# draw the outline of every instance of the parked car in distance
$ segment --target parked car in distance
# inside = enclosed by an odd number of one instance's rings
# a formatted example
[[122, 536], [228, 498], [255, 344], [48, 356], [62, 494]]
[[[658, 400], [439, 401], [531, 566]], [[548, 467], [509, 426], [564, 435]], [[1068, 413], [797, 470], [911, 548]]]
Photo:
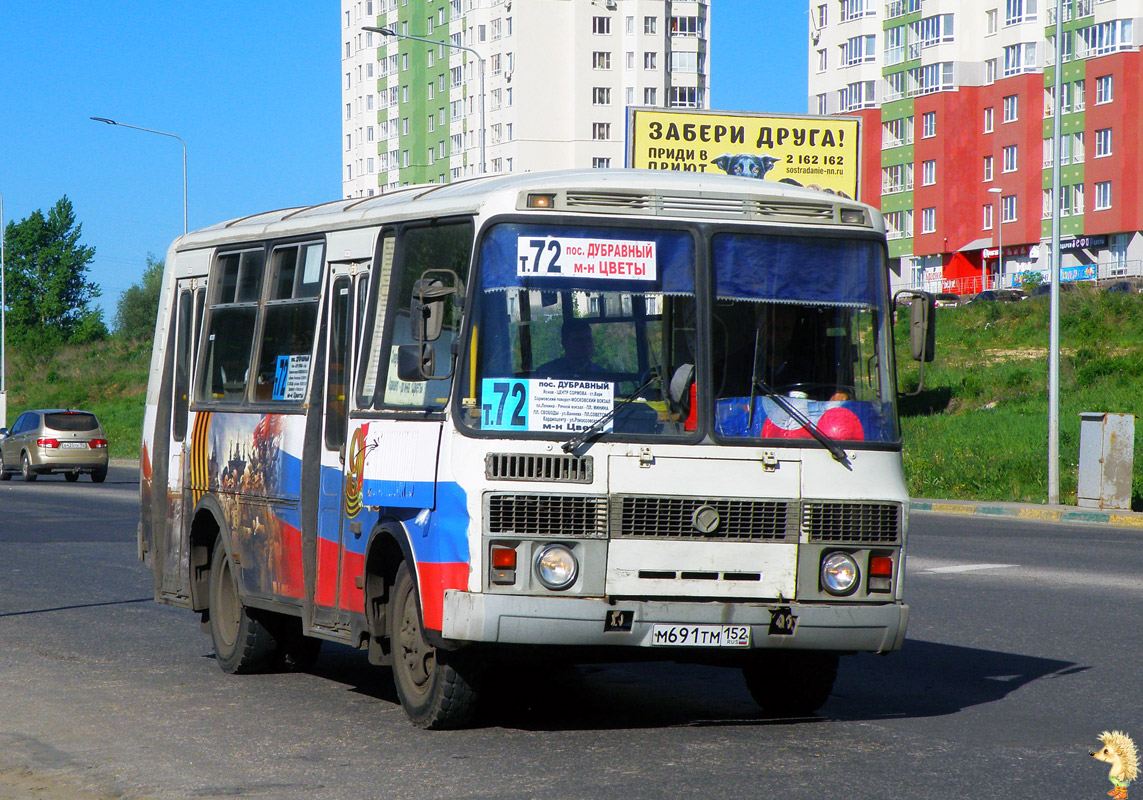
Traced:
[[941, 308], [955, 308], [962, 304], [962, 299], [958, 294], [947, 292], [942, 292], [934, 294], [934, 299], [936, 307]]
[[[1051, 289], [1051, 284], [1044, 283], [1037, 286], [1029, 297], [1046, 297], [1050, 295]], [[1079, 284], [1070, 280], [1069, 282], [1061, 282], [1060, 287], [1060, 292], [1062, 293], [1074, 291], [1078, 288]]]
[[25, 481], [33, 481], [41, 474], [62, 473], [69, 482], [75, 482], [83, 472], [89, 474], [93, 482], [100, 483], [105, 480], [109, 461], [108, 441], [96, 416], [90, 412], [70, 409], [42, 409], [26, 411], [17, 418], [11, 429], [0, 428], [0, 480], [9, 480], [17, 471]]
[[1107, 292], [1112, 293], [1139, 293], [1143, 292], [1143, 279], [1137, 278], [1123, 278], [1104, 285], [1102, 288]]
[[983, 302], [1016, 302], [1025, 299], [1026, 295], [1022, 290], [1012, 289], [992, 289], [980, 292], [967, 301], [965, 305]]

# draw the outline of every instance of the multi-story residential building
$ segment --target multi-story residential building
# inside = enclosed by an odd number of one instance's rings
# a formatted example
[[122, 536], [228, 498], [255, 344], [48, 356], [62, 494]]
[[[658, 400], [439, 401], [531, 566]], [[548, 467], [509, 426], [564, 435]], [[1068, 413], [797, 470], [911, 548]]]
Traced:
[[1057, 26], [1055, 0], [810, 0], [809, 111], [816, 113], [847, 113], [862, 117], [862, 199], [882, 209], [891, 234], [890, 251], [902, 283], [965, 292], [1017, 283], [1022, 272], [1049, 270], [1051, 236], [1055, 35], [1062, 28], [1060, 195], [1062, 271], [1065, 279], [1143, 273], [1143, 164], [1137, 111], [1143, 103], [1143, 56], [1139, 45], [1143, 0], [1065, 0], [1062, 24]]
[[[624, 165], [626, 107], [631, 106], [707, 108], [709, 88], [709, 0], [341, 0], [344, 196], [368, 196], [399, 185], [449, 181], [478, 174], [580, 167], [620, 167]], [[364, 26], [387, 28], [400, 36], [365, 32]], [[401, 37], [406, 35], [435, 40], [436, 44]], [[480, 64], [484, 65], [483, 93]]]

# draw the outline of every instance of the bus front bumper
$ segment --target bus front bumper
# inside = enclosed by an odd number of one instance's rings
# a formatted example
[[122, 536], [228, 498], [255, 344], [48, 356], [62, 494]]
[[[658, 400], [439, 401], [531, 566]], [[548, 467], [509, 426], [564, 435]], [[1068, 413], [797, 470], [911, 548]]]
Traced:
[[[890, 652], [901, 648], [905, 635], [910, 607], [900, 603], [871, 604], [851, 603], [738, 603], [666, 601], [609, 601], [598, 598], [578, 598], [494, 595], [447, 590], [444, 599], [443, 638], [454, 641], [538, 645], [652, 647], [656, 626], [750, 626], [750, 648], [777, 648], [873, 652]], [[792, 633], [783, 625], [771, 626], [774, 619], [783, 617], [786, 608], [794, 617]], [[630, 612], [619, 617], [615, 612]]]

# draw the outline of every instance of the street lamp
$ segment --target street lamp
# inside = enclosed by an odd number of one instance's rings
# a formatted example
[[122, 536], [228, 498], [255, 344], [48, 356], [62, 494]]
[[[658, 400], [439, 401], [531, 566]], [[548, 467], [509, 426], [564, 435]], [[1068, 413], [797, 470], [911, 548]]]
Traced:
[[124, 127], [173, 138], [178, 140], [182, 146], [183, 152], [183, 196], [184, 236], [187, 232], [187, 159], [186, 146], [182, 138], [174, 134], [128, 124], [106, 118], [98, 117], [90, 117], [91, 120], [115, 126]]
[[363, 26], [363, 31], [379, 33], [381, 36], [415, 40], [441, 46], [463, 50], [472, 53], [478, 62], [479, 70], [481, 104], [480, 121], [480, 147], [481, 175], [487, 174], [485, 154], [485, 59], [473, 48], [446, 41], [439, 41], [408, 34], [398, 33], [391, 27], [383, 27]]
[[[1002, 279], [1004, 274], [1003, 261], [1002, 218], [1002, 189], [997, 187], [988, 188], [988, 192], [997, 195], [997, 217], [996, 221], [998, 234], [998, 250], [997, 254], [998, 264], [998, 277]], [[986, 267], [982, 261], [982, 291], [986, 286]]]

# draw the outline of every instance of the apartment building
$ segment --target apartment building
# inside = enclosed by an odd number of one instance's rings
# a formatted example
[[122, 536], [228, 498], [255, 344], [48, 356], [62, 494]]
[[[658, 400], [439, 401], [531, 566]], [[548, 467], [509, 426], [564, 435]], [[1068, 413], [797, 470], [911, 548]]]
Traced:
[[[1143, 176], [1138, 111], [1143, 100], [1143, 0], [1065, 0], [1062, 20], [1056, 21], [1056, 0], [809, 0], [809, 111], [815, 113], [860, 115], [862, 122], [862, 200], [882, 208], [890, 231], [890, 253], [902, 284], [969, 293], [982, 287], [1018, 285], [1022, 272], [1049, 270], [1053, 202], [1060, 203], [1062, 278], [1068, 280], [1143, 274]], [[1062, 31], [1060, 198], [1052, 197], [1055, 36]]]
[[[481, 174], [548, 169], [620, 167], [624, 165], [626, 108], [630, 106], [707, 108], [710, 80], [708, 39], [710, 0], [341, 0], [344, 196], [369, 196], [400, 185], [450, 181]], [[394, 36], [363, 31], [366, 26], [388, 29]]]

